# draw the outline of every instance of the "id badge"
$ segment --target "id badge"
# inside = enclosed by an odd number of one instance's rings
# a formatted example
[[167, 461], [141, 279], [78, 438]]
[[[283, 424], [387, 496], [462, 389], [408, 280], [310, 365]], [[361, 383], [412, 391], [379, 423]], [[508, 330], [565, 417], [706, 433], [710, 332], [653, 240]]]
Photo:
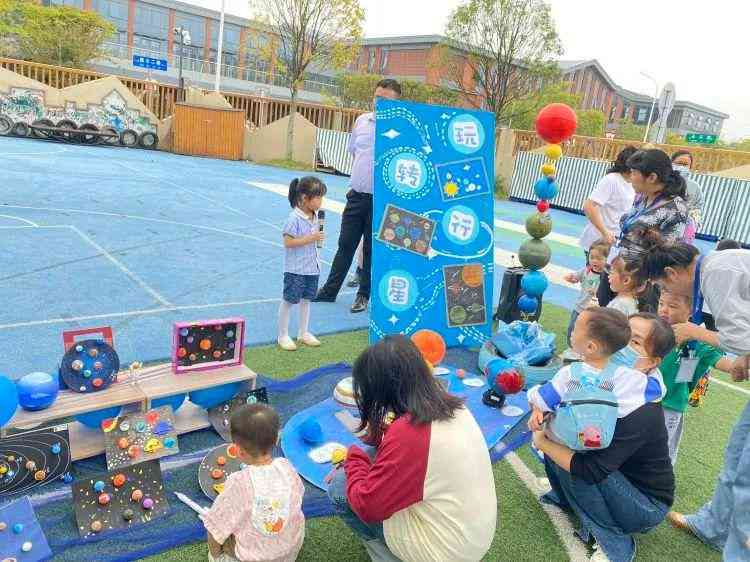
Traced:
[[680, 361], [680, 366], [675, 381], [677, 383], [692, 383], [699, 361], [697, 358], [691, 357], [685, 358], [683, 357]]

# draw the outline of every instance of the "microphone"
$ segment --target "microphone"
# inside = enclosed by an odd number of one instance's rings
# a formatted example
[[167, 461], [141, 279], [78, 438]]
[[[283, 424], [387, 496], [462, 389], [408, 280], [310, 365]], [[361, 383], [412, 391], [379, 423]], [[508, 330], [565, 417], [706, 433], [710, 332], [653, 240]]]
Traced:
[[[317, 214], [319, 225], [319, 232], [324, 232], [325, 214], [324, 210], [320, 209]], [[323, 248], [323, 240], [319, 240], [315, 243], [317, 248]]]

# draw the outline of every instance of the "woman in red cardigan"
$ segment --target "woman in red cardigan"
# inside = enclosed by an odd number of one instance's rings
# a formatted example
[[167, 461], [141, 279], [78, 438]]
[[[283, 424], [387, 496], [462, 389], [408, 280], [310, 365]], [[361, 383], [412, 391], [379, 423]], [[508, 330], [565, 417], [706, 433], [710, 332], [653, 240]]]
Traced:
[[343, 470], [337, 470], [329, 489], [329, 495], [339, 515], [362, 540], [373, 560], [401, 560], [411, 562], [465, 562], [481, 560], [489, 549], [496, 529], [497, 504], [493, 474], [488, 449], [480, 428], [461, 400], [445, 391], [412, 342], [403, 336], [391, 336], [368, 348], [356, 361], [353, 370], [354, 390], [361, 418], [360, 430], [367, 430], [367, 441], [377, 448], [369, 454], [356, 445], [350, 448]]

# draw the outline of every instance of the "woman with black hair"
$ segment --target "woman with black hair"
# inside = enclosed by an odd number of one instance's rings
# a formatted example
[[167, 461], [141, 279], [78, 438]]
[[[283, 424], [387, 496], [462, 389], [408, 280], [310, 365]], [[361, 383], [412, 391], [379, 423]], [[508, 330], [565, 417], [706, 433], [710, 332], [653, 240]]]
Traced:
[[[628, 265], [637, 263], [641, 256], [645, 251], [644, 245], [648, 233], [657, 233], [662, 239], [670, 241], [681, 240], [688, 220], [686, 204], [684, 200], [686, 187], [685, 179], [677, 172], [673, 170], [671, 160], [667, 154], [657, 149], [636, 151], [628, 160], [627, 165], [630, 170], [630, 181], [636, 193], [635, 202], [630, 210], [620, 218], [620, 234], [616, 245], [610, 254], [608, 262], [611, 263], [619, 255]], [[597, 296], [600, 306], [606, 306], [614, 297], [610, 287], [607, 273], [603, 273]], [[655, 298], [651, 308], [656, 308]]]
[[[732, 376], [735, 382], [747, 381], [750, 374], [750, 250], [726, 250], [701, 256], [696, 248], [683, 242], [669, 243], [655, 242], [642, 257], [639, 275], [641, 279], [654, 281], [672, 293], [689, 297], [693, 303], [690, 323], [675, 325], [674, 330], [678, 344], [698, 340], [738, 356], [732, 368]], [[712, 499], [695, 514], [687, 516], [672, 511], [667, 515], [673, 526], [690, 532], [707, 544], [723, 552], [723, 560], [728, 561], [750, 561], [750, 401], [743, 411], [730, 437], [725, 454], [725, 462]], [[700, 327], [704, 300], [713, 314], [718, 333]]]
[[450, 561], [465, 562], [481, 560], [489, 549], [496, 529], [497, 504], [494, 480], [488, 449], [478, 424], [460, 399], [448, 393], [434, 376], [419, 351], [410, 340], [402, 336], [390, 336], [365, 350], [353, 366], [353, 387], [361, 418], [360, 431], [366, 431], [365, 441], [377, 447], [373, 457], [356, 445], [350, 447], [343, 470], [336, 470], [328, 493], [339, 515], [361, 539], [373, 560], [398, 560], [418, 562]]
[[618, 153], [617, 158], [583, 204], [583, 210], [588, 220], [582, 232], [580, 239], [581, 246], [587, 255], [592, 244], [601, 239], [611, 246], [616, 240], [619, 233], [619, 224], [620, 218], [632, 205], [635, 194], [633, 188], [629, 182], [630, 170], [627, 166], [627, 160], [638, 150], [632, 146], [628, 146]]

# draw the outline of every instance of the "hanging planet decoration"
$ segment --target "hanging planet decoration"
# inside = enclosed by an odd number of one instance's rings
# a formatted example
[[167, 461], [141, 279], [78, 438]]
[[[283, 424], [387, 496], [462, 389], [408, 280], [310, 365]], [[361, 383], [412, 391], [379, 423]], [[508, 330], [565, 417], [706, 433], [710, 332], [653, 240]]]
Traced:
[[549, 235], [552, 229], [552, 222], [549, 213], [550, 205], [549, 201], [558, 195], [559, 187], [556, 181], [557, 167], [554, 163], [562, 157], [563, 151], [559, 143], [565, 142], [575, 133], [577, 119], [575, 111], [565, 104], [554, 103], [542, 108], [535, 121], [535, 128], [539, 136], [549, 144], [543, 150], [548, 161], [539, 166], [543, 177], [535, 182], [534, 191], [539, 200], [537, 204], [537, 212], [528, 217], [525, 224], [526, 230], [531, 237], [523, 243], [519, 249], [518, 256], [524, 268], [528, 269], [521, 279], [521, 293], [517, 302], [519, 311], [527, 317], [538, 313], [542, 295], [550, 284], [541, 270], [551, 261], [551, 251], [549, 247], [542, 239]]
[[528, 269], [537, 270], [544, 268], [549, 262], [551, 258], [551, 251], [548, 245], [541, 240], [533, 239], [529, 239], [523, 243], [519, 249], [518, 256], [523, 266]]

